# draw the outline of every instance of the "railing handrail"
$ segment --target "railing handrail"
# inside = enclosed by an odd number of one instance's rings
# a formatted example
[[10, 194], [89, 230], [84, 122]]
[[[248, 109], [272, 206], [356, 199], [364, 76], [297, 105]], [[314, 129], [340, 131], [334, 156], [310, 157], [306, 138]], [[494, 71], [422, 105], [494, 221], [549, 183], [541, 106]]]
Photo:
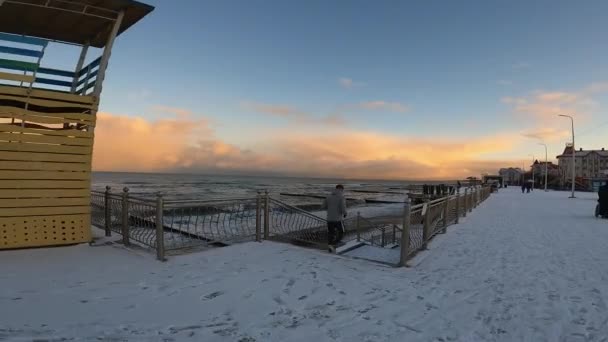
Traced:
[[257, 199], [254, 197], [235, 197], [233, 198], [222, 198], [202, 200], [189, 199], [183, 200], [168, 200], [164, 201], [165, 207], [169, 205], [173, 205], [177, 207], [181, 205], [198, 204], [209, 204], [225, 202], [246, 201], [251, 201]]
[[[221, 243], [228, 244], [255, 236], [257, 241], [262, 241], [262, 230], [266, 239], [284, 239], [320, 245], [326, 244], [326, 219], [313, 213], [281, 201], [268, 195], [258, 193], [257, 197], [223, 198], [203, 200], [182, 200], [164, 201], [162, 196], [157, 195], [155, 199], [132, 196], [126, 188], [120, 191], [113, 192], [108, 187], [105, 191], [91, 190], [92, 211], [96, 213], [94, 225], [105, 228], [108, 235], [113, 231], [123, 235], [123, 243], [128, 244], [131, 239], [157, 250], [159, 261], [163, 259], [164, 251], [168, 251], [197, 246], [202, 243]], [[426, 248], [427, 244], [435, 235], [445, 231], [451, 225], [487, 199], [492, 191], [490, 187], [480, 186], [464, 195], [460, 193], [449, 195], [404, 209], [401, 224], [393, 220], [369, 218], [359, 215], [344, 220], [348, 235], [357, 232], [357, 241], [384, 247], [391, 243], [400, 246], [400, 266], [417, 251]], [[421, 212], [426, 205], [428, 210], [423, 216]], [[351, 227], [356, 218], [356, 230]], [[452, 219], [455, 211], [456, 220]]]
[[302, 209], [295, 206], [290, 205], [274, 198], [270, 197], [269, 196], [270, 201], [274, 203], [285, 207], [291, 210], [293, 210], [308, 217], [320, 220], [324, 222], [327, 222], [327, 220], [312, 213]]

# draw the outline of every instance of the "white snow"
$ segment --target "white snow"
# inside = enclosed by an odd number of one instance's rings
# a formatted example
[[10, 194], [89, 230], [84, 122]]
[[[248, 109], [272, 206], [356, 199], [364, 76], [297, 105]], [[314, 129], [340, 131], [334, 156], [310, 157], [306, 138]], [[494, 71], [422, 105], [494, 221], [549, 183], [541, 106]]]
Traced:
[[364, 246], [348, 251], [342, 254], [351, 257], [364, 259], [388, 264], [389, 265], [397, 265], [400, 260], [400, 248], [384, 248], [376, 246], [364, 245]]
[[127, 250], [117, 245], [92, 247], [82, 245], [70, 247], [0, 252], [0, 340], [17, 341], [72, 339], [78, 341], [116, 340], [145, 341], [481, 341], [602, 341], [608, 334], [608, 220], [594, 219], [595, 194], [580, 194], [578, 199], [568, 199], [568, 193], [537, 191], [523, 195], [516, 189], [507, 189], [495, 194], [445, 234], [439, 236], [405, 268], [396, 268], [278, 243], [248, 243], [186, 255], [172, 257], [165, 263], [156, 262], [150, 252]]

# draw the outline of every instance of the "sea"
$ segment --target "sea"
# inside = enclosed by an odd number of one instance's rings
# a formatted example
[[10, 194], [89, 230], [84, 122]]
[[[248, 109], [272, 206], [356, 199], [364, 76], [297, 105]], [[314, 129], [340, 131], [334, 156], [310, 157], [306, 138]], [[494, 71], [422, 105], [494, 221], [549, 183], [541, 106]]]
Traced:
[[396, 204], [403, 203], [407, 195], [407, 186], [414, 184], [432, 184], [438, 182], [408, 181], [359, 180], [279, 177], [189, 174], [135, 173], [112, 172], [94, 172], [92, 178], [92, 186], [93, 190], [103, 191], [108, 185], [114, 193], [121, 192], [125, 187], [129, 189], [129, 193], [135, 196], [153, 199], [159, 191], [167, 200], [204, 200], [238, 198], [250, 198], [255, 197], [257, 193], [268, 191], [270, 195], [288, 204], [312, 211], [318, 210], [324, 197], [332, 191], [336, 184], [343, 184], [345, 188], [345, 196], [350, 207], [373, 207], [392, 206]]

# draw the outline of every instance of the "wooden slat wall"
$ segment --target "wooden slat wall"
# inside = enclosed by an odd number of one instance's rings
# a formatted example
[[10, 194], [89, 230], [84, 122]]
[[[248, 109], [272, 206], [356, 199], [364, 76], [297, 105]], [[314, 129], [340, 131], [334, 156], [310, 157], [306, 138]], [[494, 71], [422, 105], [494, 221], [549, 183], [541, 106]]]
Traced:
[[24, 97], [30, 96], [32, 98], [36, 98], [70, 102], [79, 103], [90, 105], [90, 107], [97, 105], [98, 99], [93, 96], [84, 96], [66, 93], [47, 90], [37, 89], [32, 89], [28, 91], [27, 88], [11, 86], [0, 86], [0, 94], [8, 95], [12, 95]]
[[18, 81], [23, 82], [30, 83], [34, 81], [34, 77], [30, 75], [21, 75], [3, 72], [0, 72], [0, 79], [8, 80], [13, 81]]
[[[90, 114], [37, 112], [9, 106], [0, 106], [0, 117], [17, 119], [18, 125], [0, 123], [0, 249], [67, 244], [90, 241], [90, 188], [93, 133], [81, 130], [69, 129], [61, 129], [61, 123], [83, 123], [89, 126], [94, 126], [96, 116]], [[51, 92], [37, 92], [37, 98], [28, 98], [28, 103], [48, 108], [54, 107], [67, 108], [80, 107], [84, 110], [96, 111], [96, 100], [90, 97], [63, 94], [56, 96]], [[0, 86], [0, 100], [23, 100], [23, 94]], [[38, 128], [21, 127], [20, 123], [23, 118], [27, 122], [43, 125], [56, 124], [47, 128]]]
[[61, 245], [87, 242], [91, 240], [90, 219], [90, 214], [77, 214], [75, 215], [30, 215], [22, 217], [6, 217], [0, 218], [0, 249]]

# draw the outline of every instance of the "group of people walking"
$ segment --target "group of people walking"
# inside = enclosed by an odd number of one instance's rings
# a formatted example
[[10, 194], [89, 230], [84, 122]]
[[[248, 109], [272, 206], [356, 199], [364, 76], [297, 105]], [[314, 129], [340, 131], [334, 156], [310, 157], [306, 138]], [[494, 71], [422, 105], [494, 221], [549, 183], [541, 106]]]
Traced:
[[533, 192], [533, 182], [531, 181], [527, 181], [522, 183], [521, 188], [522, 193], [530, 193], [532, 190]]

